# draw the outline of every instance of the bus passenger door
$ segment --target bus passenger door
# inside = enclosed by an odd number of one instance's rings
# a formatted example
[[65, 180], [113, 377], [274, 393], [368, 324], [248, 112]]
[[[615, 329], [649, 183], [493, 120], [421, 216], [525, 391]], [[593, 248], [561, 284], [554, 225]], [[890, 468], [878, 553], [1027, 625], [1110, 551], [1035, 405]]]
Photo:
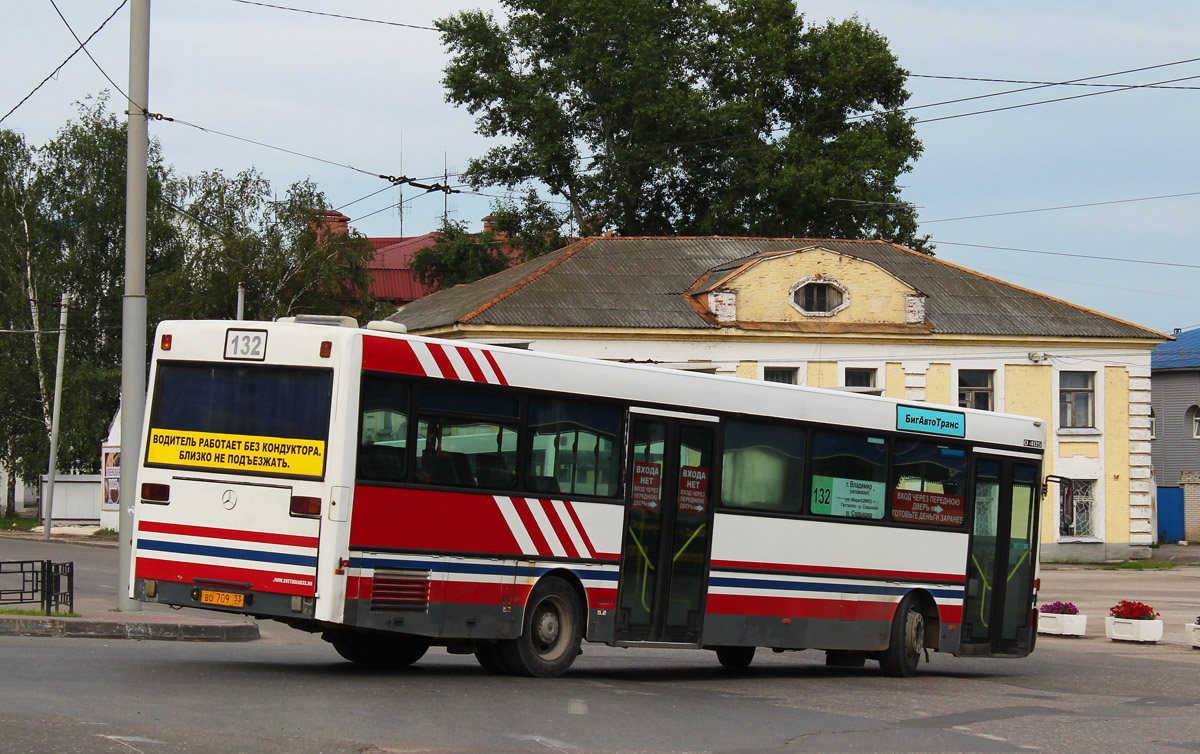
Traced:
[[630, 441], [631, 455], [628, 460], [627, 511], [622, 554], [616, 633], [618, 640], [690, 643], [699, 641], [707, 583], [709, 544], [712, 515], [710, 495], [715, 425], [635, 414], [631, 415]]
[[978, 455], [974, 457], [974, 518], [967, 565], [967, 587], [963, 605], [962, 641], [967, 654], [1028, 654], [1034, 639], [1030, 627], [1033, 581], [1036, 565], [1039, 467], [1034, 461]]

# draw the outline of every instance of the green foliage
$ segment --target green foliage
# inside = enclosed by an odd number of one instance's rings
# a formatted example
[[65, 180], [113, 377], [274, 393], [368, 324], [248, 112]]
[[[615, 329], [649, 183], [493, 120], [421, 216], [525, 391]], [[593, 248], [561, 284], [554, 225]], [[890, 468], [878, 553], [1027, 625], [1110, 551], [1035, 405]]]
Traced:
[[528, 261], [565, 246], [568, 242], [559, 232], [565, 219], [547, 203], [539, 199], [535, 190], [530, 189], [519, 203], [511, 200], [499, 200], [493, 203], [491, 214], [494, 234], [505, 233], [505, 242], [514, 252], [516, 261]]
[[443, 78], [448, 100], [469, 109], [483, 135], [505, 137], [505, 144], [470, 162], [466, 177], [473, 186], [516, 186], [536, 180], [569, 202], [571, 216], [584, 234], [606, 227], [624, 235], [718, 234], [892, 239], [923, 249], [913, 207], [900, 200], [897, 179], [922, 151], [910, 118], [902, 114], [905, 75], [883, 37], [856, 19], [807, 27], [791, 0], [504, 0], [505, 20], [477, 11], [465, 11], [436, 22], [451, 56]]
[[494, 233], [487, 231], [477, 234], [468, 232], [465, 224], [451, 220], [444, 220], [438, 232], [439, 238], [433, 246], [416, 251], [409, 266], [420, 281], [439, 290], [474, 281], [508, 268], [509, 261], [495, 240]]
[[[70, 297], [58, 461], [59, 471], [96, 471], [101, 446], [119, 404], [125, 251], [126, 124], [108, 111], [106, 94], [80, 103], [77, 114], [46, 144], [34, 148], [15, 132], [0, 129], [0, 330], [0, 394], [0, 465], [29, 480], [47, 471], [60, 297], [65, 290]], [[310, 181], [291, 186], [282, 202], [273, 202], [270, 184], [252, 169], [230, 179], [217, 172], [179, 180], [164, 163], [159, 146], [152, 141], [148, 160], [147, 279], [149, 329], [165, 318], [232, 318], [236, 310], [237, 283], [246, 283], [247, 316], [268, 319], [307, 311], [370, 318], [381, 314], [369, 295], [371, 245], [360, 234], [334, 234], [323, 220], [326, 200]], [[11, 511], [15, 489], [5, 489], [5, 510]]]
[[239, 282], [245, 286], [245, 318], [268, 320], [302, 313], [343, 314], [363, 319], [381, 314], [369, 294], [370, 274], [367, 265], [375, 250], [362, 234], [333, 232], [323, 214], [329, 207], [322, 193], [309, 180], [291, 185], [282, 201], [275, 202], [269, 181], [252, 168], [229, 177], [218, 171], [204, 172], [185, 181], [179, 214], [187, 241], [178, 267], [157, 281], [151, 299], [162, 306], [156, 319], [181, 317], [223, 319], [235, 316]]

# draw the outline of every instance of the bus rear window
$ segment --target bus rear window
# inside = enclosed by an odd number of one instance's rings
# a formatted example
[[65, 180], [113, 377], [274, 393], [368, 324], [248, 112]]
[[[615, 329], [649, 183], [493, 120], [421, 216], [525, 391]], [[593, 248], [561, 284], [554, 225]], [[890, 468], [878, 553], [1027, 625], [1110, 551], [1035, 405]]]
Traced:
[[332, 374], [329, 370], [159, 362], [152, 405], [145, 461], [149, 464], [198, 467], [265, 474], [319, 478], [323, 476], [331, 397]]

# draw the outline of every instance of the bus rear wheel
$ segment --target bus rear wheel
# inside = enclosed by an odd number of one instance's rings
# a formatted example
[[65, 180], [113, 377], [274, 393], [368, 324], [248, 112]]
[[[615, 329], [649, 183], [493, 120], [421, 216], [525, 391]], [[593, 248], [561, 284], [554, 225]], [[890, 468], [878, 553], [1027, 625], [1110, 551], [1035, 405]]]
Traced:
[[909, 595], [902, 600], [893, 618], [889, 647], [879, 655], [880, 668], [884, 675], [895, 677], [909, 677], [915, 674], [925, 645], [925, 620], [915, 596]]
[[505, 667], [514, 674], [536, 677], [557, 677], [565, 673], [580, 652], [583, 630], [583, 610], [577, 593], [562, 579], [550, 576], [538, 583], [531, 593], [524, 616], [521, 635], [517, 638], [499, 643], [500, 656]]
[[397, 669], [407, 667], [421, 658], [427, 652], [429, 643], [416, 637], [360, 633], [339, 633], [325, 636], [340, 656], [353, 663], [366, 667], [385, 669]]
[[725, 668], [740, 670], [748, 668], [751, 664], [756, 651], [756, 647], [734, 646], [718, 646], [715, 650], [718, 661]]

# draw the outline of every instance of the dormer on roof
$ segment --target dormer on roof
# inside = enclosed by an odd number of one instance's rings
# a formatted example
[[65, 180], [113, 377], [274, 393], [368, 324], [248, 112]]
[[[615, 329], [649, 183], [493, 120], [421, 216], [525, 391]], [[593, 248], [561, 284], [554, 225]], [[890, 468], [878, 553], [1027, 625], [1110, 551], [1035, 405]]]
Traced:
[[836, 330], [846, 328], [926, 331], [924, 293], [870, 260], [815, 245], [790, 250], [761, 252], [709, 268], [687, 292], [697, 310], [711, 322], [746, 329]]

